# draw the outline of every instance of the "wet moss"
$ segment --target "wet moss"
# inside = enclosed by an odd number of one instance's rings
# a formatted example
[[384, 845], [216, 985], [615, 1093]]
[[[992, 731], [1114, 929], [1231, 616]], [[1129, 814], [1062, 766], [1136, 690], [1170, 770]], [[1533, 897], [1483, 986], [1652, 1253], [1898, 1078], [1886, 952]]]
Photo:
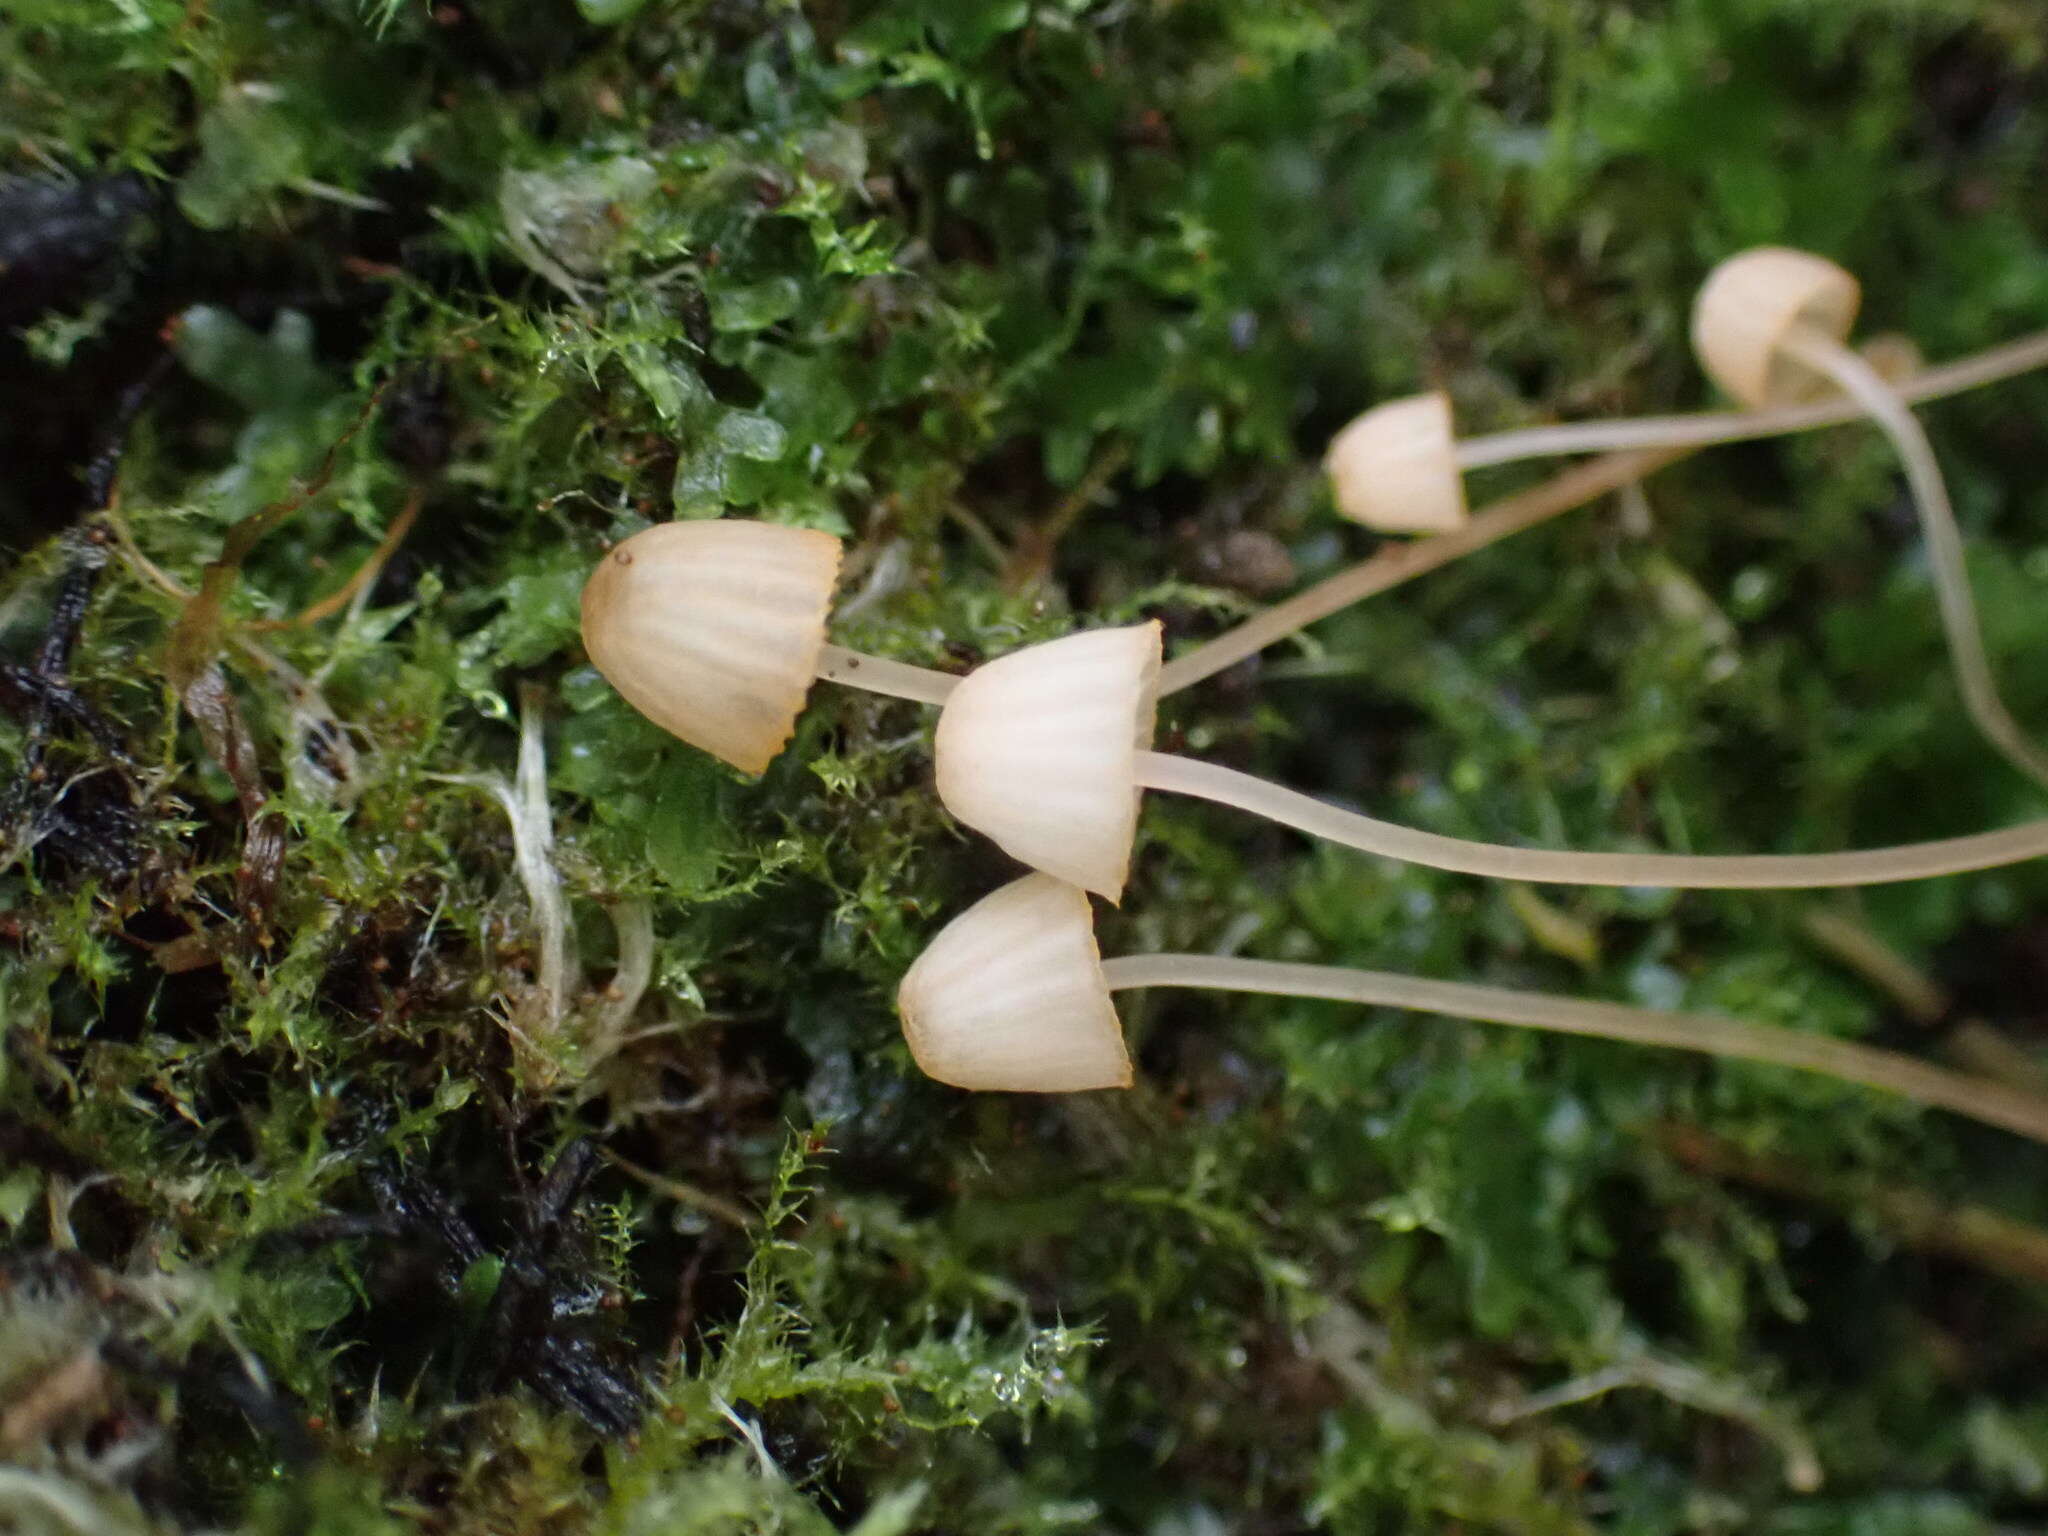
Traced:
[[[845, 642], [951, 670], [1085, 621], [1163, 616], [1176, 644], [1218, 630], [1258, 586], [1324, 575], [1369, 546], [1334, 520], [1314, 468], [1328, 434], [1364, 404], [1427, 382], [1452, 390], [1467, 428], [1706, 405], [1682, 338], [1688, 294], [1713, 258], [1758, 239], [1823, 248], [1864, 276], [1872, 319], [1947, 357], [2044, 323], [2042, 41], [2013, 6], [1186, 3], [308, 3], [16, 0], [0, 28], [0, 308], [0, 550], [0, 1500], [24, 1527], [100, 1531], [1279, 1530], [1980, 1531], [2039, 1523], [2045, 1497], [2040, 1149], [1819, 1079], [1309, 1004], [1132, 999], [1141, 1086], [1113, 1099], [968, 1099], [914, 1074], [890, 1013], [894, 981], [938, 922], [1009, 873], [937, 809], [918, 709], [821, 687], [784, 758], [749, 782], [661, 736], [594, 675], [576, 633], [581, 578], [612, 541], [669, 516], [768, 516], [847, 537]], [[2040, 810], [1968, 731], [1883, 443], [1852, 429], [1722, 452], [1355, 610], [1168, 705], [1163, 728], [1197, 750], [1464, 836], [1744, 849], [1844, 846], [1966, 831]], [[1627, 891], [1526, 894], [1314, 849], [1195, 805], [1159, 805], [1105, 948], [1222, 946], [1705, 1008], [2038, 1071], [2044, 874], [2025, 868], [1829, 901]], [[1973, 571], [2014, 712], [2048, 720], [2040, 380], [2021, 380], [1929, 414], [1971, 536]], [[1813, 932], [1813, 911], [1906, 957], [1936, 1003], [1908, 1009]]]

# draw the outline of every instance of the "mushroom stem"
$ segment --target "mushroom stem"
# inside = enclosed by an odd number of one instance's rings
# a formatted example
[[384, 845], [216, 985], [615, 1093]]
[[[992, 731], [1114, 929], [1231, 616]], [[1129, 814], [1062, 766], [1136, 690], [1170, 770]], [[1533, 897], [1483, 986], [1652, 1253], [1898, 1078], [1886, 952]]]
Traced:
[[953, 675], [864, 653], [827, 643], [821, 649], [814, 673], [820, 679], [890, 697], [931, 704], [943, 704], [960, 679]]
[[1832, 380], [1891, 439], [1903, 463], [1936, 588], [1939, 609], [1952, 664], [1968, 712], [1985, 738], [2017, 769], [2048, 788], [2048, 756], [2021, 731], [1999, 695], [1983, 645], [1980, 624], [1968, 582], [1964, 548], [1941, 470], [1922, 426], [1901, 397], [1864, 359], [1812, 325], [1795, 325], [1779, 344], [1783, 353]]
[[2048, 1100], [1999, 1082], [1938, 1067], [1903, 1055], [1828, 1036], [1808, 1034], [1706, 1014], [1653, 1011], [1609, 1003], [1581, 1001], [1494, 987], [1335, 967], [1190, 954], [1151, 954], [1108, 959], [1101, 969], [1111, 991], [1164, 986], [1272, 994], [1379, 1005], [1516, 1026], [1684, 1049], [1794, 1068], [1883, 1089], [2048, 1143]]
[[1345, 810], [1229, 768], [1167, 754], [1141, 750], [1136, 759], [1138, 780], [1143, 786], [1232, 806], [1322, 839], [1394, 859], [1455, 872], [1538, 883], [1690, 889], [1768, 889], [1841, 887], [1905, 881], [1987, 868], [2048, 854], [2048, 818], [1986, 833], [1875, 849], [1819, 854], [1769, 855], [1640, 854], [1541, 849], [1481, 843], [1409, 828]]
[[[1544, 457], [1650, 448], [1698, 449], [1853, 422], [1873, 413], [1860, 397], [1747, 411], [1679, 414], [1614, 421], [1590, 421], [1512, 430], [1460, 440], [1456, 450], [1458, 467], [1464, 471]], [[1920, 403], [2048, 365], [2048, 332], [2040, 332], [1961, 361], [1922, 371], [1889, 391], [1897, 401]], [[1796, 353], [1810, 367], [1828, 374], [1849, 391], [1831, 364]], [[1829, 338], [1830, 347], [1867, 368], [1863, 358]]]
[[[1490, 504], [1455, 531], [1405, 544], [1392, 545], [1275, 605], [1167, 663], [1159, 676], [1162, 697], [1195, 685], [1305, 627], [1362, 600], [1641, 479], [1708, 445], [1847, 423], [1869, 414], [1858, 401], [1837, 399], [1812, 404], [1739, 412], [1653, 418], [1618, 425], [1656, 427], [1660, 447], [1622, 448]], [[1986, 386], [2048, 365], [2048, 331], [1924, 371], [1896, 388], [1898, 399], [1920, 403]], [[1485, 453], [1484, 460], [1460, 460], [1466, 466], [1621, 445], [1592, 437], [1610, 424], [1590, 423], [1473, 439], [1463, 446], [1467, 453]], [[1508, 439], [1524, 439], [1520, 449], [1504, 451]]]
[[1388, 544], [1369, 557], [1265, 609], [1164, 665], [1158, 678], [1162, 698], [1195, 685], [1332, 614], [1645, 477], [1686, 456], [1687, 449], [1617, 452], [1574, 466], [1537, 485], [1495, 501], [1453, 531], [1404, 543]]

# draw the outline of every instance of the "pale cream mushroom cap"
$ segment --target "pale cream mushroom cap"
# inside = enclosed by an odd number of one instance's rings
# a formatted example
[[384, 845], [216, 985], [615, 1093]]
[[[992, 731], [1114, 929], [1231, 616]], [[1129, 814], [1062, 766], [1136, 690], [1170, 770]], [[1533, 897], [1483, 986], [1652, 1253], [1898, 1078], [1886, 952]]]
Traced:
[[1337, 434], [1326, 453], [1325, 468], [1331, 478], [1336, 506], [1343, 516], [1381, 532], [1438, 533], [1456, 529], [1469, 518], [1462, 476], [1456, 458], [1451, 405], [1447, 394], [1435, 392], [1386, 402], [1357, 417]]
[[679, 738], [747, 772], [760, 773], [788, 741], [815, 676], [841, 556], [840, 540], [822, 532], [748, 520], [668, 522], [632, 535], [609, 553], [589, 578], [582, 593], [582, 632], [591, 660], [617, 691], [640, 712]]
[[1841, 342], [1850, 333], [1860, 304], [1860, 287], [1852, 274], [1823, 257], [1787, 248], [1760, 247], [1729, 257], [1714, 268], [1696, 298], [1692, 320], [1693, 346], [1704, 370], [1729, 396], [1750, 409], [1796, 402], [1826, 392], [1831, 386], [1821, 374], [1782, 354], [1780, 345], [1795, 325], [1805, 323]]
[[1127, 878], [1139, 806], [1136, 754], [1152, 743], [1162, 648], [1160, 625], [1153, 623], [1081, 632], [1006, 655], [977, 668], [959, 683], [942, 708], [935, 734], [934, 753], [938, 794], [955, 818], [988, 836], [1021, 862], [1116, 902]]
[[1096, 945], [1088, 897], [1078, 888], [1044, 874], [1033, 874], [1004, 887], [969, 908], [941, 930], [906, 974], [898, 990], [898, 1008], [906, 1040], [919, 1068], [938, 1081], [973, 1090], [1057, 1092], [1130, 1087], [1133, 1073]]

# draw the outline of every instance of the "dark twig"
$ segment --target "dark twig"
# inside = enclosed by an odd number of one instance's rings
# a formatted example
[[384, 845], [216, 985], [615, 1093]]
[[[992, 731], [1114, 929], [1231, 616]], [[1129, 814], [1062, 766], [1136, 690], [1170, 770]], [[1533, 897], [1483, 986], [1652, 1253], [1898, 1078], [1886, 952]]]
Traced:
[[84, 731], [109, 758], [125, 763], [119, 732], [68, 684], [69, 665], [108, 555], [106, 530], [95, 523], [65, 536], [68, 560], [52, 604], [51, 616], [30, 665], [0, 664], [0, 704], [25, 716], [24, 740], [16, 775], [0, 799], [0, 827], [23, 829], [15, 851], [51, 836], [106, 876], [117, 877], [129, 861], [125, 856], [131, 820], [121, 791], [100, 795], [104, 837], [77, 820], [64, 804], [74, 786], [53, 774], [48, 759], [52, 725], [60, 720]]
[[149, 396], [171, 370], [174, 355], [165, 350], [157, 354], [142, 376], [123, 392], [106, 437], [86, 466], [85, 477], [88, 510], [104, 511], [112, 504], [115, 485], [132, 426]]
[[[110, 877], [121, 873], [132, 815], [112, 797], [102, 808], [109, 835], [96, 838], [64, 811], [68, 785], [52, 786], [47, 754], [52, 725], [59, 720], [85, 732], [109, 759], [126, 762], [120, 733], [68, 684], [70, 664], [109, 554], [110, 533], [102, 521], [90, 520], [65, 536], [67, 562], [57, 588], [46, 628], [30, 665], [0, 664], [0, 703], [26, 715], [25, 741], [16, 777], [0, 801], [0, 826], [29, 823], [27, 843], [53, 832], [66, 847]], [[112, 504], [119, 468], [133, 422], [170, 365], [169, 354], [160, 354], [142, 376], [125, 390], [85, 471], [87, 512], [102, 512]]]
[[0, 662], [0, 706], [31, 718], [61, 719], [87, 733], [108, 756], [124, 758], [121, 735], [75, 689], [30, 667]]
[[187, 1389], [214, 1392], [242, 1413], [252, 1426], [270, 1440], [273, 1452], [287, 1466], [305, 1466], [318, 1452], [305, 1426], [302, 1408], [287, 1394], [252, 1375], [252, 1363], [224, 1358], [217, 1350], [198, 1353], [179, 1366], [138, 1341], [117, 1336], [103, 1342], [100, 1353], [111, 1364], [128, 1373]]
[[[587, 1275], [565, 1274], [555, 1261], [573, 1226], [574, 1212], [600, 1159], [597, 1147], [586, 1138], [565, 1146], [533, 1193], [521, 1200], [520, 1231], [499, 1267], [488, 1309], [475, 1331], [480, 1348], [474, 1361], [457, 1360], [457, 1374], [473, 1373], [497, 1391], [521, 1382], [556, 1407], [576, 1414], [600, 1432], [623, 1436], [638, 1423], [644, 1403], [633, 1372], [608, 1359], [597, 1344], [566, 1326], [593, 1310], [605, 1291]], [[435, 1269], [435, 1285], [448, 1300], [459, 1303], [471, 1294], [478, 1267], [493, 1257], [471, 1224], [444, 1195], [417, 1177], [373, 1170], [367, 1177], [382, 1214], [374, 1219], [380, 1232], [388, 1225], [431, 1245], [441, 1257]], [[336, 1227], [336, 1237], [369, 1235], [366, 1228]]]

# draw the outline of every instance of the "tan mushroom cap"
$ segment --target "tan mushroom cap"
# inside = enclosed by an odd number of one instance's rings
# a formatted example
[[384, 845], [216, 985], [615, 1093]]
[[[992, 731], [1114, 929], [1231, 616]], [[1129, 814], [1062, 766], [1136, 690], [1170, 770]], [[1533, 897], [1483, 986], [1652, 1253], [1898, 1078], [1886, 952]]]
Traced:
[[953, 817], [988, 836], [1023, 863], [1116, 902], [1127, 879], [1141, 793], [1135, 756], [1152, 742], [1162, 650], [1160, 625], [1151, 622], [1131, 627], [1086, 631], [1024, 649], [985, 664], [960, 681], [942, 708], [935, 734], [934, 753], [938, 793]]
[[1447, 394], [1436, 392], [1385, 402], [1354, 419], [1333, 438], [1324, 461], [1341, 515], [1381, 532], [1440, 533], [1460, 527], [1469, 517], [1461, 471], [1457, 463], [1451, 405]]
[[1728, 258], [1714, 268], [1696, 298], [1692, 321], [1693, 348], [1704, 370], [1729, 396], [1750, 409], [1795, 402], [1827, 392], [1831, 386], [1821, 375], [1779, 352], [1780, 345], [1795, 325], [1805, 323], [1841, 342], [1850, 334], [1860, 303], [1860, 286], [1849, 272], [1823, 257], [1789, 248], [1759, 247]]
[[1093, 934], [1093, 914], [1082, 890], [1047, 875], [1033, 874], [1002, 888], [960, 914], [939, 933], [905, 975], [898, 992], [898, 1008], [906, 1040], [919, 1068], [938, 1081], [973, 1090], [1059, 1092], [1130, 1087], [1132, 1070]]
[[629, 537], [607, 555], [588, 580], [582, 593], [582, 633], [594, 665], [630, 704], [673, 735], [747, 772], [760, 773], [789, 740], [816, 673], [841, 556], [840, 540], [826, 533], [760, 522], [711, 520], [662, 524]]
[[1895, 388], [1926, 369], [1925, 356], [1918, 344], [1911, 337], [1899, 332], [1884, 332], [1870, 337], [1859, 344], [1855, 350], [1878, 375]]

